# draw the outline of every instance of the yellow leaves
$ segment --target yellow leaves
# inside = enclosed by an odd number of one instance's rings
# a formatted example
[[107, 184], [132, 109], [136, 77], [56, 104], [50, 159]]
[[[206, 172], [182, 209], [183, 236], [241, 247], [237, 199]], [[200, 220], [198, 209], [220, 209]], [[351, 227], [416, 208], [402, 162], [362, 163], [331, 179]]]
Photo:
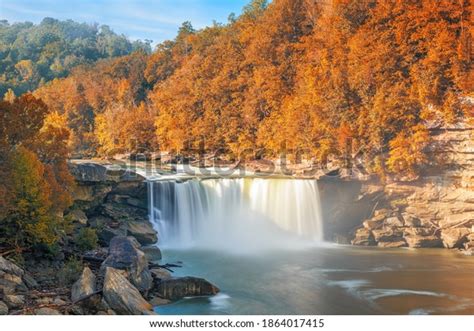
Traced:
[[49, 245], [55, 243], [58, 239], [57, 230], [55, 226], [55, 218], [52, 213], [51, 189], [45, 176], [45, 168], [34, 153], [23, 147], [18, 147], [13, 153], [11, 157], [11, 173], [15, 200], [14, 209], [10, 212], [10, 216], [15, 222], [20, 231], [15, 236], [22, 236], [21, 230], [25, 230], [26, 238], [21, 239], [31, 243], [43, 243]]
[[101, 154], [110, 155], [126, 152], [134, 153], [139, 152], [151, 152], [156, 146], [154, 119], [154, 115], [143, 102], [138, 107], [130, 106], [116, 105], [107, 109], [104, 113], [96, 116], [96, 121], [95, 134], [98, 141]]

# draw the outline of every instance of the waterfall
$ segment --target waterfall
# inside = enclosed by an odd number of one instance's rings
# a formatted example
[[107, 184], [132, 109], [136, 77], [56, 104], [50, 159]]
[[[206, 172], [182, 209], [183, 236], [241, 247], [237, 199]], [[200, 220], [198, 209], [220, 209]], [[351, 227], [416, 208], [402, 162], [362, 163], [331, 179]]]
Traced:
[[232, 248], [245, 249], [249, 250], [284, 245], [288, 239], [297, 240], [322, 241], [322, 220], [317, 180], [244, 178], [222, 178], [220, 179], [193, 179], [182, 182], [172, 181], [149, 181], [149, 198], [150, 220], [160, 235], [160, 245], [174, 247]]

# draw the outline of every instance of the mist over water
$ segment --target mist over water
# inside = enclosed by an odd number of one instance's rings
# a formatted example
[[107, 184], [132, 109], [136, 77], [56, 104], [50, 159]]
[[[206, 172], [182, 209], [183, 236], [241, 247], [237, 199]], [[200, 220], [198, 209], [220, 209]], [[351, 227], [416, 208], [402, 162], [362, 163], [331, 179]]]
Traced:
[[288, 249], [293, 250], [312, 245], [322, 240], [323, 226], [317, 180], [243, 178], [223, 178], [219, 179], [193, 179], [182, 182], [170, 181], [149, 181], [150, 218], [160, 235], [160, 246], [171, 248], [187, 248], [194, 247], [221, 250], [237, 254], [248, 254], [277, 249]]

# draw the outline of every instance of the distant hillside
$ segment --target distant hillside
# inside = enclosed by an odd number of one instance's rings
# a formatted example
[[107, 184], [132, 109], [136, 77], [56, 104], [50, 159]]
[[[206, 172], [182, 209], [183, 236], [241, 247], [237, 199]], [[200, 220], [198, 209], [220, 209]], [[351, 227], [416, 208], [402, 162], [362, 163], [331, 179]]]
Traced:
[[17, 95], [34, 90], [50, 80], [68, 75], [71, 69], [80, 64], [91, 63], [100, 59], [126, 55], [136, 50], [141, 49], [151, 53], [151, 48], [148, 42], [136, 41], [130, 41], [123, 35], [116, 34], [106, 25], [101, 26], [75, 22], [71, 20], [62, 21], [51, 18], [45, 18], [40, 24], [36, 25], [30, 22], [18, 23], [11, 24], [5, 20], [0, 21], [0, 95], [3, 95], [10, 87]]

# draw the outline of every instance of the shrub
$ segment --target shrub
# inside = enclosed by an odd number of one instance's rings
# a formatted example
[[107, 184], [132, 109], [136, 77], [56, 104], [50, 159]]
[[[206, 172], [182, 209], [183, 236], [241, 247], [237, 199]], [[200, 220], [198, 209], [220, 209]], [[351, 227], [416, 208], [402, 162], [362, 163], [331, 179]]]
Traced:
[[81, 261], [75, 258], [71, 257], [66, 261], [64, 265], [59, 271], [57, 277], [59, 284], [63, 286], [69, 286], [79, 279], [83, 269], [83, 265]]
[[97, 247], [98, 239], [98, 237], [95, 229], [91, 228], [82, 228], [76, 236], [75, 239], [75, 243], [78, 248], [82, 251], [85, 251], [93, 249]]

